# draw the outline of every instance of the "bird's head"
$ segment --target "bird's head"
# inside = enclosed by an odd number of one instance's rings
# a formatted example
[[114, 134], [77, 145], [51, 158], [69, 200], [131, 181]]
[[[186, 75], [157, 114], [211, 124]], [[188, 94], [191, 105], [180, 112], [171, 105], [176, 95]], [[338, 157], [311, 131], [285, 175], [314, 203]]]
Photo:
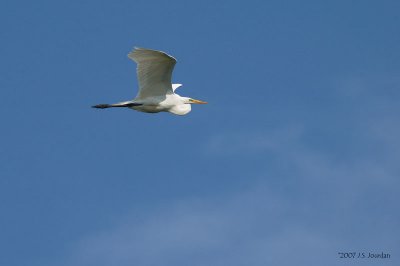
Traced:
[[194, 98], [185, 97], [181, 97], [184, 98], [184, 103], [187, 104], [207, 104], [207, 102], [199, 100], [193, 99]]

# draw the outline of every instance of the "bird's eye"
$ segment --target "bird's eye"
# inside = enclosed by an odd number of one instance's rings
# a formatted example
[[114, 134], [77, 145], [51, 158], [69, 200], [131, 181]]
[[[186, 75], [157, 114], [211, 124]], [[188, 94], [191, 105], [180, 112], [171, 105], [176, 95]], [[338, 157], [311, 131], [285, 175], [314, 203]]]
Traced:
[[194, 101], [192, 100], [194, 99], [189, 99], [190, 102]]

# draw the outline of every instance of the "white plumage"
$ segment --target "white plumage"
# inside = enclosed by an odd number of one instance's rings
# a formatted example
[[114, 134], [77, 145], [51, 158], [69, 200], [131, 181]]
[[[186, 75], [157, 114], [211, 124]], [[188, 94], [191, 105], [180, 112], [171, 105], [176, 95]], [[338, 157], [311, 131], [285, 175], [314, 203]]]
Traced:
[[101, 104], [93, 106], [94, 108], [127, 107], [138, 111], [150, 113], [164, 112], [168, 112], [179, 115], [184, 115], [191, 111], [191, 104], [205, 104], [205, 102], [187, 97], [182, 97], [175, 93], [175, 90], [183, 84], [171, 84], [172, 73], [176, 62], [175, 58], [161, 51], [152, 50], [143, 48], [136, 48], [128, 54], [128, 57], [137, 63], [137, 73], [139, 88], [137, 95], [133, 100], [129, 101], [121, 102], [114, 104]]

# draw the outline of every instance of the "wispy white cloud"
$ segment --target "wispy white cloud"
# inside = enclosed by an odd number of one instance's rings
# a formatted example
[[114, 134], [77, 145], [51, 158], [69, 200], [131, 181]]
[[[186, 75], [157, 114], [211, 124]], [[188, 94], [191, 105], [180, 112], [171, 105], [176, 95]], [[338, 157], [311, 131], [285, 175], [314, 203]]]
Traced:
[[305, 261], [307, 251], [314, 249], [325, 253], [329, 250], [334, 250], [334, 239], [329, 239], [304, 225], [302, 221], [296, 221], [291, 218], [297, 207], [272, 191], [263, 185], [255, 188], [237, 193], [221, 199], [215, 198], [192, 200], [172, 204], [163, 211], [155, 212], [142, 222], [138, 222], [131, 218], [127, 218], [123, 225], [118, 226], [107, 232], [103, 232], [93, 236], [89, 236], [81, 240], [69, 264], [71, 265], [188, 265], [257, 265], [265, 265], [265, 263], [292, 262], [302, 257]]
[[[287, 191], [277, 190], [267, 181], [256, 183], [253, 187], [226, 194], [194, 199], [186, 199], [168, 204], [162, 209], [154, 210], [142, 220], [135, 219], [142, 213], [133, 213], [124, 218], [123, 222], [110, 230], [87, 236], [81, 240], [73, 254], [69, 265], [188, 265], [263, 265], [275, 264], [284, 265], [302, 264], [321, 265], [336, 265], [340, 262], [336, 252], [346, 251], [375, 252], [385, 251], [394, 254], [398, 243], [397, 237], [399, 230], [396, 221], [399, 217], [392, 209], [396, 207], [394, 202], [385, 202], [393, 197], [395, 190], [391, 181], [394, 177], [380, 165], [369, 165], [359, 162], [354, 165], [338, 164], [311, 150], [291, 150], [286, 155], [296, 173], [295, 189], [290, 185], [283, 189], [293, 189], [292, 196]], [[289, 179], [294, 177], [282, 176]]]

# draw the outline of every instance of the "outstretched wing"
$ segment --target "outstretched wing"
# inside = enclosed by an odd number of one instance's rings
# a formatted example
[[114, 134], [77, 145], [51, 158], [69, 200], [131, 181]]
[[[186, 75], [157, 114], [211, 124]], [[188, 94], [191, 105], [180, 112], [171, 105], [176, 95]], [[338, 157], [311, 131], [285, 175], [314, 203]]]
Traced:
[[176, 63], [176, 59], [166, 53], [159, 51], [136, 47], [133, 51], [128, 54], [128, 57], [137, 63], [137, 74], [139, 85], [139, 91], [136, 98], [143, 98], [155, 96], [163, 96], [167, 94], [172, 94], [173, 92], [171, 81], [172, 72]]

